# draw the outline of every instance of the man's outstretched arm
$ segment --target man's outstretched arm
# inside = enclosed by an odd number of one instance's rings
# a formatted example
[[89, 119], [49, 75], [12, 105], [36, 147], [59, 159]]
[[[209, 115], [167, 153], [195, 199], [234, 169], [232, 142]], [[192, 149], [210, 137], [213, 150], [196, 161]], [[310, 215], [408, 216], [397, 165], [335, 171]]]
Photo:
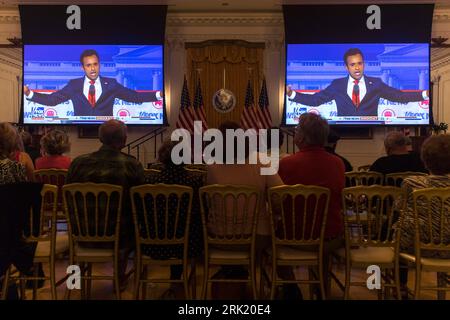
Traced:
[[59, 91], [54, 92], [50, 94], [43, 94], [36, 92], [31, 91], [26, 84], [23, 89], [23, 93], [25, 94], [27, 100], [33, 101], [39, 104], [49, 106], [55, 106], [68, 100], [70, 100], [70, 96], [69, 92], [67, 85]]
[[383, 83], [382, 82], [380, 89], [380, 96], [390, 101], [402, 103], [406, 103], [411, 102], [427, 100], [429, 99], [428, 90], [424, 90], [421, 92], [404, 92], [400, 90], [391, 87]]
[[163, 93], [162, 91], [150, 92], [138, 92], [134, 90], [129, 89], [117, 83], [115, 95], [116, 97], [121, 99], [125, 101], [137, 103], [149, 102], [153, 102], [164, 99], [163, 98]]
[[334, 99], [334, 95], [333, 95], [329, 86], [325, 89], [314, 94], [303, 94], [292, 90], [289, 84], [286, 88], [286, 93], [289, 100], [305, 105], [310, 106], [319, 106], [330, 101]]

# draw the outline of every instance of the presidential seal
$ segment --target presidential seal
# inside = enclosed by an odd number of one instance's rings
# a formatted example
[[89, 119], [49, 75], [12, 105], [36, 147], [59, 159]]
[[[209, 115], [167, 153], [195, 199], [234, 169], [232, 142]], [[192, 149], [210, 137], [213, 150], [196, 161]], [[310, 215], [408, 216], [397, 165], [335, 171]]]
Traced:
[[234, 94], [229, 90], [225, 89], [221, 89], [217, 91], [216, 91], [213, 96], [212, 103], [215, 109], [219, 112], [223, 113], [227, 113], [234, 109], [234, 108], [236, 104], [236, 98]]

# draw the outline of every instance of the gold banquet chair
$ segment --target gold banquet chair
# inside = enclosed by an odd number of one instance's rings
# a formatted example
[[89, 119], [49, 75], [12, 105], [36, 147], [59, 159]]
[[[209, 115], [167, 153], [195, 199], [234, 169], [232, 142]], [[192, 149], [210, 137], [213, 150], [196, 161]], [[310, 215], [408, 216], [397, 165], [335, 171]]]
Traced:
[[346, 183], [346, 187], [349, 187], [363, 185], [367, 186], [372, 185], [382, 185], [383, 183], [383, 174], [377, 172], [371, 171], [355, 171], [351, 172], [347, 172], [345, 173]]
[[[30, 280], [34, 282], [33, 291], [33, 299], [37, 298], [37, 284], [38, 280], [50, 280], [51, 299], [56, 301], [57, 297], [56, 287], [64, 281], [56, 282], [55, 267], [56, 255], [66, 252], [69, 247], [67, 233], [58, 233], [56, 228], [57, 214], [57, 194], [58, 190], [56, 186], [48, 184], [44, 184], [41, 191], [41, 205], [40, 212], [35, 212], [31, 209], [27, 218], [26, 226], [23, 235], [23, 239], [27, 242], [32, 243], [36, 243], [36, 248], [33, 260], [34, 268], [34, 275], [25, 275], [21, 273], [17, 276], [11, 275], [5, 282], [19, 280], [21, 283], [21, 298], [25, 298], [24, 289], [24, 281]], [[49, 276], [38, 276], [39, 263], [48, 263], [49, 267]]]
[[[430, 290], [438, 292], [438, 298], [445, 298], [445, 294], [450, 288], [444, 285], [440, 286], [437, 278], [437, 286], [422, 286], [422, 271], [428, 272], [447, 273], [447, 278], [450, 271], [450, 232], [449, 226], [450, 212], [450, 187], [444, 188], [430, 188], [413, 191], [413, 201], [415, 229], [415, 254], [400, 253], [400, 259], [406, 262], [415, 264], [416, 270], [415, 295], [415, 299], [419, 299], [421, 290]], [[423, 257], [429, 250], [433, 251], [437, 251], [445, 257]]]
[[[259, 191], [256, 187], [243, 185], [222, 185], [216, 184], [200, 188], [201, 214], [204, 236], [205, 249], [204, 272], [204, 276], [202, 294], [204, 300], [207, 296], [208, 285], [213, 282], [232, 283], [250, 283], [254, 299], [257, 299], [256, 282], [255, 259], [255, 240], [257, 217], [259, 214]], [[221, 279], [216, 278], [210, 275], [210, 265], [239, 265], [247, 267], [248, 273], [248, 277], [244, 279], [240, 277]]]
[[[193, 194], [193, 188], [181, 185], [157, 184], [155, 185], [144, 185], [132, 187], [130, 191], [131, 195], [136, 238], [136, 258], [135, 263], [136, 271], [135, 276], [134, 299], [138, 299], [141, 286], [142, 288], [142, 298], [145, 299], [146, 287], [147, 283], [183, 283], [186, 298], [192, 298], [188, 288], [189, 280], [195, 277], [195, 267], [189, 275], [188, 270], [188, 263], [189, 227], [191, 219], [191, 209]], [[167, 278], [148, 279], [148, 267], [156, 265], [168, 266], [177, 265], [183, 265], [183, 278], [179, 280]], [[150, 257], [142, 253], [142, 245], [151, 246], [168, 246], [172, 247], [179, 246], [182, 253], [181, 257], [176, 257], [164, 260]]]
[[[264, 268], [262, 274], [263, 279], [269, 281], [270, 287], [270, 298], [274, 300], [276, 287], [284, 284], [291, 283], [314, 285], [319, 285], [322, 297], [326, 298], [323, 275], [323, 269], [324, 235], [329, 206], [330, 190], [323, 187], [297, 184], [297, 185], [273, 187], [269, 189], [269, 203], [272, 231], [272, 248], [266, 250], [266, 256], [271, 257], [272, 263], [271, 269], [272, 273], [270, 277]], [[307, 266], [309, 271], [309, 279], [284, 280], [279, 278], [277, 272], [277, 266], [288, 266], [292, 267]], [[316, 268], [315, 276], [312, 268]], [[264, 283], [261, 279], [261, 289]], [[315, 279], [310, 277], [314, 275]]]
[[[400, 188], [388, 186], [375, 186], [360, 186], [345, 188], [342, 193], [343, 203], [345, 234], [345, 248], [338, 249], [335, 254], [346, 262], [345, 273], [345, 289], [344, 298], [349, 299], [351, 286], [367, 286], [367, 282], [351, 282], [351, 271], [353, 267], [366, 268], [371, 265], [378, 265], [382, 274], [381, 288], [387, 296], [386, 288], [393, 288], [398, 299], [400, 299], [399, 260], [399, 233], [394, 233], [393, 226], [397, 221], [400, 225], [405, 202], [405, 192]], [[382, 297], [382, 291], [378, 291], [378, 298]]]
[[[67, 175], [68, 169], [41, 169], [34, 171], [34, 175], [35, 181], [41, 183], [54, 185], [58, 187], [57, 200], [57, 228], [58, 226], [58, 222], [66, 223], [64, 211], [62, 192], [62, 188], [65, 183]], [[51, 199], [49, 199], [50, 203], [48, 204], [50, 207], [50, 213], [51, 211]], [[64, 231], [68, 231], [65, 228]]]
[[403, 180], [408, 177], [413, 176], [424, 176], [428, 174], [421, 172], [414, 172], [408, 171], [406, 172], [401, 172], [386, 174], [385, 177], [385, 185], [388, 186], [395, 186], [400, 187]]
[[[103, 183], [99, 184], [93, 183], [73, 183], [63, 186], [63, 196], [65, 209], [69, 232], [70, 256], [70, 265], [78, 265], [81, 270], [81, 274], [82, 296], [85, 297], [85, 291], [89, 299], [92, 280], [113, 280], [116, 298], [120, 299], [119, 279], [118, 270], [118, 262], [120, 227], [122, 204], [122, 186], [107, 184]], [[113, 266], [113, 275], [92, 275], [92, 263], [103, 263], [105, 262], [112, 262]], [[69, 298], [71, 289], [66, 292], [66, 297]]]

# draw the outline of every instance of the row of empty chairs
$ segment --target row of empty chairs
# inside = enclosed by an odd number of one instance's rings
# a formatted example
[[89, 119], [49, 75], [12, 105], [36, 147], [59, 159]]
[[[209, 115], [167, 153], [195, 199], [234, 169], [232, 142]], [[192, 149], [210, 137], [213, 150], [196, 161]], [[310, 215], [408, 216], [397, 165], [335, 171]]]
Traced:
[[372, 171], [355, 171], [351, 172], [345, 172], [346, 184], [347, 187], [362, 185], [378, 185], [395, 186], [399, 187], [404, 179], [411, 176], [422, 176], [427, 174], [420, 172], [405, 172], [391, 173], [385, 175], [381, 173]]
[[[201, 212], [205, 241], [205, 269], [201, 297], [206, 299], [209, 282], [247, 282], [251, 285], [254, 297], [274, 297], [276, 287], [284, 283], [295, 282], [319, 286], [322, 296], [326, 298], [324, 281], [322, 277], [325, 218], [328, 210], [329, 189], [302, 185], [274, 187], [269, 190], [269, 205], [272, 229], [272, 247], [265, 251], [266, 263], [261, 266], [269, 291], [268, 295], [263, 282], [259, 294], [256, 289], [255, 236], [259, 196], [258, 190], [248, 186], [228, 186], [214, 185], [200, 188]], [[419, 272], [426, 270], [450, 272], [448, 260], [421, 258], [420, 252], [425, 249], [450, 250], [449, 244], [445, 243], [443, 233], [450, 195], [450, 188], [414, 191], [415, 202], [420, 201], [420, 206], [416, 206], [416, 221], [418, 208], [427, 208], [427, 214], [431, 214], [431, 202], [440, 199], [441, 221], [439, 238], [432, 235], [425, 239], [434, 239], [432, 243], [421, 242], [423, 236], [416, 229], [416, 254], [407, 256], [399, 251], [399, 233], [394, 234], [392, 226], [397, 220], [401, 223], [402, 211], [404, 207], [404, 194], [400, 188], [385, 186], [359, 186], [344, 189], [343, 196], [346, 246], [335, 254], [346, 261], [345, 286], [345, 298], [349, 298], [351, 285], [367, 285], [351, 281], [351, 269], [355, 266], [366, 266], [374, 264], [380, 266], [384, 275], [382, 289], [393, 288], [395, 296], [400, 297], [398, 276], [400, 258], [415, 264], [417, 272], [415, 295], [419, 297], [421, 289]], [[54, 268], [56, 255], [70, 247], [70, 264], [79, 264], [82, 268], [82, 289], [89, 293], [92, 280], [113, 279], [117, 296], [120, 300], [120, 294], [117, 271], [122, 193], [122, 187], [104, 184], [84, 183], [65, 185], [62, 190], [65, 212], [69, 227], [69, 238], [59, 237], [56, 231], [57, 187], [45, 185], [42, 191], [42, 196], [52, 200], [43, 202], [42, 212], [49, 210], [43, 206], [52, 203], [53, 209], [50, 219], [44, 222], [50, 215], [44, 213], [39, 220], [39, 233], [28, 234], [28, 241], [37, 242], [38, 246], [35, 262], [49, 262], [51, 271], [49, 276], [52, 292], [52, 299], [56, 299], [56, 283]], [[200, 214], [191, 212], [192, 189], [185, 186], [156, 184], [133, 187], [131, 191], [137, 246], [135, 265], [135, 298], [145, 298], [147, 282], [176, 282], [169, 279], [147, 279], [147, 266], [179, 264], [183, 265], [183, 278], [177, 282], [184, 283], [186, 298], [195, 298], [195, 271], [187, 256], [190, 214]], [[142, 254], [140, 247], [144, 245], [160, 245], [175, 244], [183, 246], [183, 258], [156, 261]], [[209, 273], [210, 265], [245, 265], [248, 270], [248, 277], [234, 279], [216, 279]], [[278, 265], [291, 266], [305, 266], [319, 271], [307, 280], [285, 280], [278, 277], [275, 271]], [[113, 276], [92, 276], [92, 262], [113, 262]], [[97, 242], [110, 243], [111, 247], [104, 249], [84, 248], [82, 242]], [[35, 275], [30, 278], [20, 275], [18, 280], [41, 279]], [[35, 216], [30, 214], [30, 225], [36, 225]], [[303, 201], [304, 205], [299, 207], [297, 201]], [[311, 250], [310, 246], [316, 246], [318, 250]], [[169, 205], [169, 200], [178, 200]], [[182, 211], [185, 218], [179, 216]], [[173, 227], [169, 228], [169, 219]]]

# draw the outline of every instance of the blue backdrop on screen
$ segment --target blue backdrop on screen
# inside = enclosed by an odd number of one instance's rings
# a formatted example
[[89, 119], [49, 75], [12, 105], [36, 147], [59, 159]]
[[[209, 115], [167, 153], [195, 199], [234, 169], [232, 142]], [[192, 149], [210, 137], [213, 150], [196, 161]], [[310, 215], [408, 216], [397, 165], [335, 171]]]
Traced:
[[[139, 92], [155, 92], [163, 89], [163, 49], [161, 45], [24, 45], [24, 85], [28, 86], [31, 91], [43, 94], [49, 94], [62, 91], [72, 79], [84, 79], [85, 74], [80, 62], [80, 54], [87, 49], [93, 49], [98, 53], [100, 65], [99, 75], [100, 79], [113, 79], [123, 87]], [[92, 107], [88, 106], [80, 113], [76, 115], [73, 99], [68, 99], [56, 105], [49, 103], [39, 103], [28, 99], [24, 96], [24, 123], [42, 123], [55, 124], [88, 123], [100, 122], [110, 116], [130, 124], [162, 124], [164, 119], [163, 114], [163, 103], [162, 99], [140, 103], [129, 102], [118, 98], [114, 99], [112, 114], [102, 115], [89, 114]], [[81, 85], [79, 91], [83, 91]], [[98, 101], [100, 104], [101, 94]]]
[[[401, 92], [416, 93], [420, 96], [426, 95], [425, 91], [429, 89], [429, 43], [413, 43], [355, 44], [349, 43], [347, 44], [288, 44], [287, 49], [286, 82], [299, 96], [305, 94], [314, 94], [322, 91], [327, 92], [333, 87], [338, 79], [343, 79], [343, 99], [348, 99], [351, 104], [351, 96], [347, 92], [348, 72], [343, 59], [345, 52], [351, 48], [358, 48], [364, 55], [364, 76], [367, 89], [364, 93], [368, 98], [377, 81]], [[322, 104], [310, 104], [302, 102], [296, 102], [286, 96], [286, 124], [296, 125], [299, 115], [305, 112], [319, 113], [332, 124], [373, 124], [406, 125], [429, 124], [429, 100], [424, 98], [419, 101], [399, 102], [388, 98], [382, 94], [378, 101], [378, 107], [371, 113], [339, 114], [339, 104], [343, 102], [337, 98], [328, 100]], [[361, 105], [365, 102], [364, 96], [361, 101]]]
[[[98, 124], [111, 118], [119, 119], [129, 124], [161, 125], [167, 123], [165, 112], [165, 102], [162, 96], [164, 91], [164, 42], [167, 5], [81, 5], [76, 7], [80, 14], [77, 19], [79, 27], [74, 28], [72, 19], [74, 12], [70, 5], [19, 5], [24, 54], [23, 74], [24, 94], [22, 98], [21, 120], [27, 124]], [[94, 91], [91, 90], [80, 61], [80, 54], [87, 49], [93, 49], [98, 52], [100, 69]], [[27, 89], [31, 90], [30, 95], [26, 95]]]

